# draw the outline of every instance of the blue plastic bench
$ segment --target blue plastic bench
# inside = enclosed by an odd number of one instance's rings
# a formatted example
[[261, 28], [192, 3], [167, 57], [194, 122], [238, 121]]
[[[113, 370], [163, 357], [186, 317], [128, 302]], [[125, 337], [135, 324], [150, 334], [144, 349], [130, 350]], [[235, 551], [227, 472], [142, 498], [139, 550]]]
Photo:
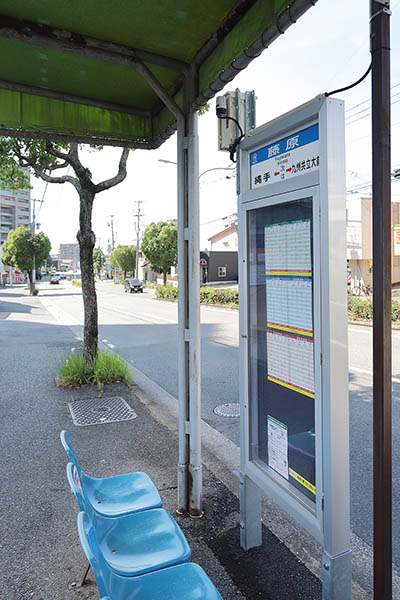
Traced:
[[[92, 542], [93, 546], [98, 547], [105, 561], [113, 571], [119, 574], [129, 576], [136, 576], [154, 570], [189, 561], [191, 556], [191, 552], [184, 535], [178, 525], [169, 513], [162, 508], [158, 508], [116, 517], [105, 517], [94, 511], [89, 515], [91, 519]], [[89, 514], [85, 509], [85, 502], [79, 482], [79, 477], [75, 466], [70, 462], [67, 466], [67, 476], [69, 483], [81, 509]]]
[[192, 563], [185, 563], [133, 577], [126, 577], [115, 572], [104, 558], [94, 536], [93, 526], [89, 517], [85, 513], [80, 512], [77, 519], [78, 531], [82, 547], [94, 573], [99, 591], [101, 600], [222, 600], [221, 596], [207, 575], [199, 565]]
[[82, 494], [86, 505], [79, 507], [90, 514], [94, 512], [104, 516], [121, 516], [144, 510], [162, 507], [162, 501], [158, 490], [148, 475], [142, 472], [136, 472], [104, 478], [96, 478], [88, 476], [82, 469], [74, 449], [68, 432], [62, 431], [60, 435], [61, 441], [69, 459], [76, 468]]

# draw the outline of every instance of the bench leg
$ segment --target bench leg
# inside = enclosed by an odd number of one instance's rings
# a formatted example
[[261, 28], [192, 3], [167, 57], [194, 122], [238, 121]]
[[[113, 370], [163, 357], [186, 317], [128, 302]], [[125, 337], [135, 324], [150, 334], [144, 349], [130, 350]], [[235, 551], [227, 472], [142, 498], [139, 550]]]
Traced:
[[87, 564], [81, 577], [78, 587], [82, 587], [84, 584], [87, 576], [90, 569], [90, 564], [88, 561]]

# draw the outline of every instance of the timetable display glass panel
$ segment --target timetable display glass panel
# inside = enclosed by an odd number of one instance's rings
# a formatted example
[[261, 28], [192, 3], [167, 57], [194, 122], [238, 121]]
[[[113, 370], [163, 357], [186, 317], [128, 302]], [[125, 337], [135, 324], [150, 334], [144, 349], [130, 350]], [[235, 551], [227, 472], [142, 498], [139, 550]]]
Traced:
[[315, 378], [313, 294], [313, 202], [311, 197], [270, 205], [248, 211], [249, 345], [250, 369], [251, 429], [251, 459], [262, 463], [274, 473], [285, 480], [314, 504], [316, 499], [315, 436]]

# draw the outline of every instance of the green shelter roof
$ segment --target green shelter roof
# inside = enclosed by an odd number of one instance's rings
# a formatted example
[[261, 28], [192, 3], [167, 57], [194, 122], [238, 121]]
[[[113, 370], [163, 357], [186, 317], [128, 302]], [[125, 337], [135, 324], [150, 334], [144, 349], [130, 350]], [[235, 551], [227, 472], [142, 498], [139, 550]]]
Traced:
[[316, 0], [186, 0], [5, 0], [0, 1], [0, 134], [39, 137], [145, 148], [156, 148], [174, 131], [176, 118], [165, 106], [149, 82], [155, 79], [179, 107], [183, 110], [183, 82], [187, 73], [196, 73], [197, 88], [192, 95], [192, 109], [199, 108], [217, 93], [311, 6], [315, 4]]

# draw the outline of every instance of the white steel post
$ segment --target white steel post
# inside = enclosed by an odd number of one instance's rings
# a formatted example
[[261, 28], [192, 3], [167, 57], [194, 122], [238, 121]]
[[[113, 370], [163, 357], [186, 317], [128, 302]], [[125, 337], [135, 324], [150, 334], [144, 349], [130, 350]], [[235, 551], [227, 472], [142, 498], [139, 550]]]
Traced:
[[200, 248], [199, 239], [200, 235], [199, 214], [199, 154], [198, 131], [198, 119], [197, 112], [190, 109], [187, 116], [188, 128], [188, 136], [187, 140], [188, 150], [188, 227], [187, 236], [189, 242], [188, 246], [189, 328], [187, 334], [189, 341], [189, 442], [190, 450], [188, 491], [189, 495], [188, 506], [189, 515], [193, 517], [200, 517], [202, 513], [201, 499], [202, 489], [201, 444], [201, 405], [200, 382]]
[[[337, 100], [327, 99], [320, 112], [321, 130], [326, 129], [326, 152], [320, 158], [330, 166], [321, 169], [320, 194], [328, 200], [321, 205], [321, 268], [327, 270], [327, 275], [322, 281], [322, 312], [321, 316], [323, 425], [323, 485], [324, 493], [323, 516], [324, 546], [323, 563], [323, 600], [351, 600], [352, 590], [350, 536], [349, 423], [348, 379], [335, 375], [346, 373], [348, 368], [347, 347], [347, 304], [346, 291], [347, 287], [345, 209], [345, 155], [343, 103]], [[331, 170], [335, 175], [330, 177]]]
[[185, 122], [182, 118], [178, 119], [177, 168], [178, 220], [178, 402], [179, 406], [178, 417], [179, 448], [178, 453], [178, 513], [182, 514], [187, 511], [188, 494], [187, 490], [188, 474], [188, 438], [186, 432], [186, 424], [189, 418], [189, 411], [188, 400], [189, 396], [188, 387], [188, 345], [185, 339], [185, 333], [188, 327], [187, 316], [187, 304], [188, 296], [187, 292], [188, 282], [187, 272], [188, 264], [188, 254], [187, 250], [188, 242], [184, 237], [187, 230], [187, 151], [185, 147]]
[[201, 448], [200, 358], [200, 261], [199, 238], [199, 154], [197, 120], [197, 111], [192, 109], [192, 103], [197, 94], [197, 71], [195, 67], [185, 72], [183, 112], [145, 65], [141, 64], [139, 71], [177, 119], [178, 135], [178, 288], [178, 312], [179, 316], [178, 331], [178, 344], [179, 360], [178, 369], [179, 391], [179, 442], [178, 477], [178, 513], [187, 512], [194, 518], [202, 515], [201, 499], [202, 485]]
[[246, 551], [252, 548], [260, 546], [262, 541], [261, 490], [250, 478], [242, 473], [240, 473], [240, 545]]
[[199, 222], [199, 154], [197, 112], [191, 108], [191, 101], [195, 94], [197, 75], [193, 72], [186, 76], [184, 91], [184, 117], [177, 113], [178, 131], [178, 307], [179, 322], [178, 333], [179, 363], [178, 367], [179, 395], [179, 452], [178, 475], [178, 512], [182, 513], [186, 512], [194, 518], [202, 516], [201, 419], [200, 381], [200, 271]]

